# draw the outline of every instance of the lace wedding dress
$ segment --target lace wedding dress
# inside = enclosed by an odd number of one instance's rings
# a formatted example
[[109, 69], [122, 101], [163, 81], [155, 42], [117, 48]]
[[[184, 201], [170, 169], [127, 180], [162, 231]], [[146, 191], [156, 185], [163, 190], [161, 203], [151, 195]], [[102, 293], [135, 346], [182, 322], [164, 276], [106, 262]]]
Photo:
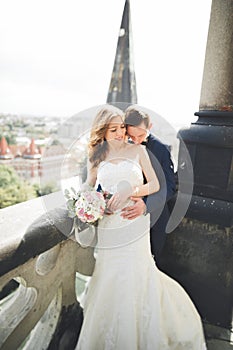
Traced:
[[[132, 221], [122, 218], [119, 211], [112, 215], [106, 216], [99, 222], [96, 263], [94, 272], [86, 289], [82, 303], [84, 310], [84, 319], [76, 350], [189, 350], [202, 350], [206, 349], [200, 317], [188, 295], [180, 285], [157, 268], [151, 255], [149, 235], [149, 215], [140, 217]], [[138, 163], [127, 160], [122, 160], [117, 163], [101, 162], [99, 167], [97, 181], [104, 190], [114, 193], [117, 187], [127, 182], [133, 186], [137, 186], [143, 183], [142, 171]]]

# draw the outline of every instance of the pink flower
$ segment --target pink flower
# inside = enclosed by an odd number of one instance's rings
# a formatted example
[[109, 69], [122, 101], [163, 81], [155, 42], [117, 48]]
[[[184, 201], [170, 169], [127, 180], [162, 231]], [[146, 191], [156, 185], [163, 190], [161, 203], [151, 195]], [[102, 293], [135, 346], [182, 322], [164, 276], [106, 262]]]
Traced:
[[94, 223], [96, 222], [103, 217], [106, 206], [105, 199], [101, 192], [93, 191], [86, 191], [81, 193], [80, 193], [79, 197], [76, 202], [75, 204], [76, 210], [76, 214], [80, 219], [82, 221], [90, 223]]
[[84, 210], [82, 207], [81, 209], [77, 211], [77, 215], [80, 216], [84, 216]]

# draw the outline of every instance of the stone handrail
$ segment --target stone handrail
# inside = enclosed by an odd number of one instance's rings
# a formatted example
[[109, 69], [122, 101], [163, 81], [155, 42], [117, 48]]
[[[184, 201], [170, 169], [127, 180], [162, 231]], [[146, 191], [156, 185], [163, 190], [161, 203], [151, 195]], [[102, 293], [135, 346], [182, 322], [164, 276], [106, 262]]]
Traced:
[[[73, 219], [68, 217], [66, 208], [60, 205], [61, 192], [35, 199], [6, 208], [0, 210], [0, 318], [1, 322], [0, 331], [0, 348], [9, 350], [16, 349], [57, 349], [67, 347], [71, 350], [75, 346], [82, 319], [82, 311], [79, 305], [75, 283], [76, 279], [76, 271], [88, 277], [92, 274], [95, 262], [93, 254], [93, 248], [83, 248], [76, 242], [73, 230]], [[51, 208], [49, 203], [58, 203], [57, 207]]]
[[[45, 349], [49, 350], [74, 349], [82, 322], [82, 310], [79, 304], [79, 297], [82, 292], [85, 280], [92, 274], [95, 262], [93, 248], [84, 248], [75, 240], [73, 220], [68, 217], [64, 202], [64, 196], [59, 192], [0, 210], [0, 349], [8, 350], [17, 349]], [[168, 237], [166, 246], [164, 250], [164, 270], [183, 285], [200, 307], [200, 311], [205, 315], [206, 309], [203, 305], [203, 301], [209, 305], [205, 295], [206, 287], [208, 299], [209, 286], [215, 283], [217, 291], [221, 291], [226, 305], [232, 289], [231, 272], [226, 273], [228, 264], [223, 266], [224, 273], [219, 274], [216, 281], [216, 272], [221, 271], [221, 265], [210, 269], [213, 261], [219, 261], [219, 242], [224, 249], [223, 253], [225, 257], [222, 262], [227, 261], [231, 253], [225, 241], [231, 248], [232, 236], [232, 228], [227, 231], [214, 226], [208, 227], [203, 230], [202, 224], [193, 222], [191, 230], [186, 221], [192, 219], [184, 219], [177, 229]], [[217, 343], [222, 350], [232, 345], [232, 334], [230, 329], [221, 327], [217, 324], [212, 324], [208, 321], [204, 323], [205, 332], [207, 337], [208, 349], [215, 349]], [[209, 260], [206, 249], [210, 252], [213, 260]], [[82, 279], [82, 284], [75, 284], [78, 278]], [[224, 316], [224, 320], [228, 319], [229, 309]], [[199, 301], [200, 290], [204, 293]], [[218, 241], [217, 247], [211, 243]], [[196, 253], [190, 255], [193, 248]], [[205, 238], [205, 245], [200, 244]], [[185, 268], [186, 273], [182, 274]], [[201, 265], [201, 270], [197, 267]]]

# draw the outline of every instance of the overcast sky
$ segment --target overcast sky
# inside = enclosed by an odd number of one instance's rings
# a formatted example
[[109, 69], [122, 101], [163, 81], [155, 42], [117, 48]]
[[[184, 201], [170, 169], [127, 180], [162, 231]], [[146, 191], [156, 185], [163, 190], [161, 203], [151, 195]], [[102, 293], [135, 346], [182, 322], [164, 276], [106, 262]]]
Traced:
[[[24, 114], [69, 117], [87, 108], [105, 103], [109, 86], [114, 60], [120, 24], [125, 0], [0, 0], [0, 112], [5, 113]], [[211, 0], [131, 0], [131, 15], [133, 35], [134, 64], [136, 75], [138, 98], [138, 104], [153, 110], [172, 123], [189, 123], [197, 118], [192, 115], [198, 110], [211, 5]]]

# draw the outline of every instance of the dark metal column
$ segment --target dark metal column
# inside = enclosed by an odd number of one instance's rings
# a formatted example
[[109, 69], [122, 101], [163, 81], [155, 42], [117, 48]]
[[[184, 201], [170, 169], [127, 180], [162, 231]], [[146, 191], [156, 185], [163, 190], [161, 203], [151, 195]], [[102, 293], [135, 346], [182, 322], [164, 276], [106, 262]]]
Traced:
[[[189, 212], [189, 217], [230, 228], [233, 224], [233, 0], [213, 0], [212, 5], [203, 77], [199, 110], [195, 114], [199, 119], [187, 129], [181, 130], [180, 135], [185, 142], [190, 152], [194, 170], [194, 186], [193, 195], [195, 200], [191, 205]], [[182, 156], [182, 150], [180, 150], [180, 156]], [[206, 197], [206, 201], [202, 200]]]
[[[170, 235], [164, 256], [164, 269], [179, 280], [190, 294], [206, 324], [210, 324], [228, 329], [224, 335], [225, 339], [230, 338], [230, 331], [232, 319], [233, 299], [233, 0], [213, 0], [212, 4], [200, 101], [199, 111], [194, 114], [199, 118], [190, 127], [180, 130], [178, 137], [182, 138], [189, 151], [192, 161], [194, 176], [194, 183], [192, 199], [186, 217], [176, 230]], [[178, 170], [181, 174], [187, 172], [184, 153], [181, 143], [179, 151], [179, 159]], [[185, 178], [181, 176], [184, 182]]]

